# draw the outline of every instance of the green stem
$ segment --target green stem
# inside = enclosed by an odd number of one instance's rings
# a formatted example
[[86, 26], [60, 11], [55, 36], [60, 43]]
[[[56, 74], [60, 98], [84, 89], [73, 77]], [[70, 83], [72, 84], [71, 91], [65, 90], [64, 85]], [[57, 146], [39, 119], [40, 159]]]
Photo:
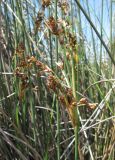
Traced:
[[[75, 98], [76, 99], [77, 99], [76, 94], [77, 85], [76, 84], [77, 77], [76, 76], [75, 64], [74, 57], [72, 57], [72, 82], [71, 86], [72, 84], [73, 95]], [[75, 139], [75, 160], [78, 160], [78, 121], [77, 122], [77, 127], [76, 125], [74, 129]], [[74, 25], [72, 24], [74, 24], [73, 19], [73, 6], [72, 2], [74, 1], [71, 0], [71, 12], [72, 26], [72, 33], [74, 29]], [[77, 121], [78, 119], [77, 110], [76, 108], [75, 112], [75, 116], [77, 116]]]
[[[94, 60], [95, 64], [95, 67], [97, 70], [98, 73], [98, 65], [97, 60], [96, 49], [94, 36], [93, 32], [93, 28], [90, 26], [91, 30], [91, 34], [93, 47], [94, 54], [95, 58], [95, 62]], [[89, 19], [91, 17], [90, 14], [89, 6], [88, 1], [89, 0], [86, 0], [86, 2], [88, 13]]]
[[[101, 36], [103, 39], [103, 2], [104, 4], [103, 0], [102, 0], [102, 4], [101, 15]], [[101, 71], [101, 66], [102, 54], [102, 41], [100, 44], [100, 73]]]
[[[60, 119], [59, 106], [58, 101], [57, 99], [56, 104], [57, 118], [57, 160], [60, 160]], [[58, 38], [56, 35], [55, 40], [56, 54], [56, 62], [58, 62]], [[55, 18], [57, 22], [57, 0], [55, 0]], [[57, 66], [56, 68], [56, 73], [57, 71]]]

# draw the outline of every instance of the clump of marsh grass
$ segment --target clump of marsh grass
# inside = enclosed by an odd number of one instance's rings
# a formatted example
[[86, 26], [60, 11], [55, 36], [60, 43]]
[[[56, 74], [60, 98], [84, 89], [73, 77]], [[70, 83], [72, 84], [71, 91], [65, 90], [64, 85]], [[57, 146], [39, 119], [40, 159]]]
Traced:
[[[41, 2], [28, 0], [22, 1], [9, 0], [0, 2], [0, 47], [0, 86], [1, 90], [0, 95], [0, 159], [7, 160], [14, 159], [30, 160], [28, 159], [43, 160], [76, 159], [103, 159], [114, 159], [114, 142], [115, 138], [114, 133], [115, 132], [114, 117], [115, 110], [114, 103], [114, 90], [115, 86], [114, 81], [114, 54], [113, 56], [114, 44], [112, 34], [113, 29], [112, 20], [114, 2], [110, 2], [111, 8], [110, 14], [111, 18], [110, 48], [105, 44], [103, 33], [105, 33], [104, 22], [104, 9], [107, 4], [101, 3], [101, 20], [96, 14], [92, 5], [89, 1], [83, 1], [84, 9], [81, 2], [77, 0], [63, 1], [42, 0]], [[96, 26], [92, 20], [92, 13], [96, 22], [99, 22], [101, 32], [97, 31]], [[86, 29], [91, 36], [84, 31], [84, 20], [87, 27]], [[101, 60], [104, 55], [109, 59]], [[90, 59], [92, 53], [95, 57]], [[112, 71], [109, 69], [112, 65]]]

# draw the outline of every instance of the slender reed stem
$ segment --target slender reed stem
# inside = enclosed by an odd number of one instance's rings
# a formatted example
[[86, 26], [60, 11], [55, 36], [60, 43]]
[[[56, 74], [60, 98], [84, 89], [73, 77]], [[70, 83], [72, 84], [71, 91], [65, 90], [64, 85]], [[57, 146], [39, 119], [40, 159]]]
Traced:
[[[76, 99], [77, 99], [76, 94], [77, 85], [76, 84], [76, 77], [75, 62], [73, 56], [73, 52], [72, 55], [72, 86], [73, 94], [75, 98]], [[74, 129], [75, 139], [75, 160], [78, 160], [78, 122], [77, 120], [77, 124]], [[72, 33], [74, 29], [74, 27], [73, 22], [74, 24], [73, 19], [73, 1], [71, 0], [71, 12], [72, 26]], [[77, 116], [77, 108], [75, 111], [75, 116]], [[78, 116], [77, 119], [78, 121]]]
[[[60, 118], [59, 107], [58, 100], [56, 100], [56, 104], [57, 116], [57, 160], [60, 160]], [[56, 62], [58, 62], [58, 38], [56, 35], [55, 40], [55, 46], [56, 48], [55, 47], [56, 51]], [[55, 18], [57, 22], [57, 0], [55, 0]], [[56, 68], [56, 73], [57, 71], [57, 66]]]

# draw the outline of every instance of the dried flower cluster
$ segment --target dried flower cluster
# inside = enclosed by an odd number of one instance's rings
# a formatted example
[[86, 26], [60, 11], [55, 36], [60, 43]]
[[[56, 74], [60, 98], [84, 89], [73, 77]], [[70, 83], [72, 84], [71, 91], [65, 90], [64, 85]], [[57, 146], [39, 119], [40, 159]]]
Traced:
[[80, 105], [85, 105], [90, 109], [95, 109], [97, 107], [98, 103], [89, 103], [87, 99], [88, 98], [81, 98], [79, 102], [77, 103]]
[[51, 3], [51, 0], [42, 0], [42, 7], [44, 8], [48, 7]]
[[50, 18], [49, 16], [49, 18], [46, 22], [46, 24], [48, 28], [48, 30], [49, 28], [52, 33], [53, 34], [59, 36], [64, 33], [64, 30], [62, 25], [60, 21], [56, 21], [52, 15]]
[[66, 15], [68, 13], [69, 7], [69, 3], [68, 5], [67, 1], [63, 0], [64, 1], [60, 1], [59, 0], [58, 5], [61, 9], [64, 14]]
[[[58, 16], [56, 20], [53, 15], [48, 18], [45, 18], [45, 9], [46, 9], [50, 6], [52, 1], [50, 0], [42, 0], [42, 11], [38, 11], [38, 13], [35, 22], [35, 32], [36, 34], [39, 29], [40, 31], [42, 27], [43, 28], [47, 27], [50, 31], [52, 34], [57, 36], [60, 44], [62, 47], [65, 46], [69, 54], [70, 60], [74, 59], [75, 63], [78, 63], [78, 57], [77, 46], [78, 46], [77, 42], [76, 35], [70, 32], [71, 25], [69, 21], [65, 19], [59, 19]], [[58, 6], [65, 15], [69, 10], [69, 5], [67, 1], [65, 0], [63, 1], [58, 1]], [[50, 38], [49, 37], [48, 33], [44, 33], [44, 38], [46, 39]]]
[[35, 30], [37, 31], [39, 29], [42, 22], [44, 18], [44, 13], [42, 12], [38, 12], [37, 17], [35, 21]]
[[[15, 72], [16, 77], [20, 80], [19, 83], [19, 100], [21, 101], [24, 97], [26, 90], [29, 87], [31, 87], [31, 84], [29, 82], [30, 79], [29, 79], [32, 75], [32, 71], [35, 65], [37, 67], [38, 73], [37, 71], [36, 76], [40, 76], [45, 73], [48, 72], [52, 72], [52, 70], [46, 65], [38, 60], [33, 56], [26, 56], [24, 55], [25, 49], [24, 45], [21, 44], [23, 43], [20, 43], [17, 48], [16, 50], [17, 64], [16, 68], [14, 74]], [[33, 90], [33, 85], [32, 88]]]
[[52, 90], [57, 96], [62, 106], [64, 106], [68, 113], [74, 127], [77, 125], [77, 121], [76, 117], [77, 118], [75, 114], [76, 106], [77, 108], [77, 103], [73, 95], [71, 88], [66, 87], [61, 85], [61, 84], [57, 78], [55, 76], [49, 75], [47, 79], [47, 84], [48, 88]]
[[25, 48], [24, 44], [21, 42], [20, 42], [16, 50], [16, 53], [18, 57], [22, 58], [24, 54]]

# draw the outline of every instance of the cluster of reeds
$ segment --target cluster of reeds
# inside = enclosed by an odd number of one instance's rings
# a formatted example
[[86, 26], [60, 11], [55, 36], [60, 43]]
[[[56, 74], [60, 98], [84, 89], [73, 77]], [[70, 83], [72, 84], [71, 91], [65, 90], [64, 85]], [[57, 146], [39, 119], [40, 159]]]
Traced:
[[[114, 47], [113, 26], [112, 19], [114, 2], [109, 2], [110, 8], [110, 34], [109, 47], [105, 42], [104, 29], [104, 15], [107, 4], [101, 0], [101, 20], [97, 15], [92, 7], [92, 3], [87, 0], [82, 1], [78, 0], [45, 0], [39, 1], [27, 0], [23, 1], [17, 0], [0, 1], [0, 90], [0, 159], [3, 160], [52, 160], [72, 159], [79, 160], [87, 159], [96, 160], [113, 160], [115, 155], [114, 149], [115, 141], [115, 125], [114, 89], [115, 88], [114, 69], [115, 62], [114, 55]], [[100, 27], [100, 32], [96, 29], [96, 25], [92, 20], [93, 16]], [[86, 23], [88, 34], [84, 31], [84, 20]], [[93, 59], [90, 58], [93, 53]], [[101, 58], [105, 56], [104, 60]]]

